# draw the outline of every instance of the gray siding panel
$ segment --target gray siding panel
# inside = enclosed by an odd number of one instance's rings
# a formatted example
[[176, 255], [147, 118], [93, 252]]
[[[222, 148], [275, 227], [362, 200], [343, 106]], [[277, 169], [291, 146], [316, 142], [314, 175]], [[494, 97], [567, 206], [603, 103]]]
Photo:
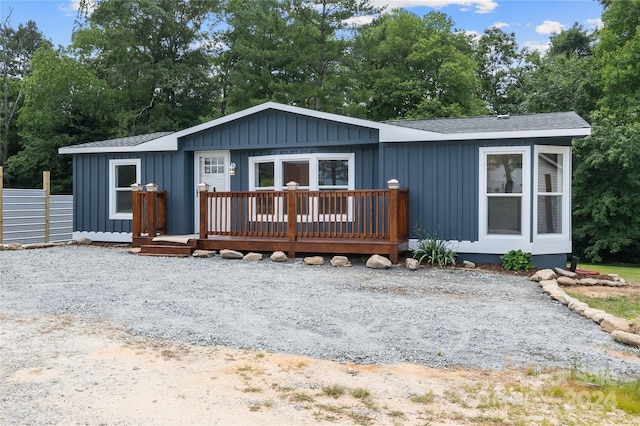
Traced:
[[380, 144], [380, 187], [384, 187], [387, 179], [396, 178], [401, 182], [401, 186], [409, 188], [409, 223], [412, 230], [410, 236], [415, 237], [413, 230], [416, 227], [446, 240], [463, 241], [477, 241], [479, 229], [478, 221], [479, 211], [479, 148], [489, 146], [533, 146], [533, 140], [519, 141], [474, 141], [431, 143], [392, 143]]
[[180, 142], [181, 149], [188, 151], [194, 151], [206, 149], [238, 149], [273, 148], [294, 146], [299, 147], [312, 147], [338, 145], [342, 143], [355, 144], [365, 144], [378, 143], [378, 130], [302, 116], [296, 114], [279, 111], [264, 111], [193, 135], [182, 138]]
[[[193, 155], [182, 152], [173, 152], [169, 153], [158, 153], [79, 155], [74, 156], [74, 193], [77, 199], [75, 204], [74, 231], [106, 232], [131, 232], [131, 220], [109, 220], [109, 159], [141, 158], [141, 175], [143, 184], [153, 182], [159, 184], [159, 189], [168, 191], [167, 227], [169, 232], [180, 234], [193, 232], [193, 196], [195, 189], [192, 193], [193, 165], [188, 163], [193, 161]], [[187, 224], [181, 216], [188, 216], [192, 219]]]

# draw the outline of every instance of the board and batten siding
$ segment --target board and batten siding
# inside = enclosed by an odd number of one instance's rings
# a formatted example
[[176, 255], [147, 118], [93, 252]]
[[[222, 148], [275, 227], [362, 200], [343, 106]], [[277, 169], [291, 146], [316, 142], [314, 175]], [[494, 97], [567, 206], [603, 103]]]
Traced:
[[391, 177], [398, 179], [403, 187], [409, 187], [409, 210], [410, 238], [416, 238], [413, 231], [416, 227], [441, 239], [452, 241], [477, 241], [479, 236], [479, 147], [526, 146], [533, 150], [534, 143], [542, 144], [532, 139], [522, 140], [451, 141], [439, 142], [385, 143], [380, 145], [380, 155], [381, 185]]
[[180, 138], [180, 149], [188, 151], [198, 151], [212, 149], [234, 150], [247, 149], [262, 149], [292, 147], [308, 147], [312, 148], [347, 144], [351, 145], [378, 143], [378, 130], [374, 129], [309, 117], [287, 112], [268, 110], [191, 135]]
[[184, 234], [193, 232], [193, 220], [184, 223], [183, 216], [193, 218], [193, 195], [195, 191], [193, 183], [193, 153], [176, 152], [157, 152], [122, 154], [74, 155], [73, 167], [74, 194], [77, 200], [74, 206], [74, 231], [83, 232], [131, 233], [131, 220], [109, 220], [109, 159], [141, 159], [141, 184], [157, 183], [160, 190], [167, 190], [167, 227], [174, 233]]

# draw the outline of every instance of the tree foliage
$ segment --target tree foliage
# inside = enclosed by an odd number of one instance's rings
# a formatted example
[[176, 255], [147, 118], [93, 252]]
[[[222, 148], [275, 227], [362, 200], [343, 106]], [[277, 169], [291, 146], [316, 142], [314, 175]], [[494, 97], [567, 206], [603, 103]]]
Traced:
[[95, 74], [91, 69], [63, 51], [55, 51], [49, 47], [43, 47], [33, 55], [31, 72], [25, 81], [25, 99], [18, 121], [21, 151], [7, 161], [7, 174], [15, 185], [25, 187], [41, 187], [40, 175], [43, 170], [51, 170], [52, 191], [70, 192], [71, 178], [70, 157], [58, 155], [57, 149], [64, 146], [105, 139], [114, 124], [113, 110], [114, 106], [113, 93]]
[[359, 33], [355, 41], [355, 50], [359, 63], [358, 71], [359, 81], [353, 100], [362, 106], [367, 117], [376, 120], [405, 118], [472, 115], [483, 112], [484, 108], [478, 96], [480, 83], [475, 73], [476, 66], [469, 37], [454, 30], [453, 21], [443, 13], [431, 12], [422, 18], [403, 10], [395, 10], [390, 13], [383, 15]]

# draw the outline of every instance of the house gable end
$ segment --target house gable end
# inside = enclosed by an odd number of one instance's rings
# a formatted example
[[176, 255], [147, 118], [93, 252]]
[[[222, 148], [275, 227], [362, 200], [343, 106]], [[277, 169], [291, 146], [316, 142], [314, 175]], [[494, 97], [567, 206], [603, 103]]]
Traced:
[[205, 149], [249, 149], [264, 148], [307, 147], [332, 146], [362, 144], [376, 144], [379, 140], [379, 133], [378, 129], [347, 123], [333, 121], [321, 118], [274, 109], [267, 109], [184, 136], [179, 139], [179, 149], [187, 151], [193, 151]]

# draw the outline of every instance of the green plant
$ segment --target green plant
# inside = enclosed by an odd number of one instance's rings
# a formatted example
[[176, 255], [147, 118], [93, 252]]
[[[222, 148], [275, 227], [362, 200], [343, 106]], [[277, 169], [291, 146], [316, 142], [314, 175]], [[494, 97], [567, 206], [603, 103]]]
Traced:
[[528, 252], [524, 252], [521, 250], [512, 250], [507, 253], [501, 257], [502, 263], [503, 268], [507, 270], [522, 270], [526, 271], [534, 267], [534, 266], [530, 261], [532, 254]]
[[416, 228], [416, 233], [418, 237], [417, 247], [413, 252], [413, 258], [418, 260], [420, 264], [424, 261], [433, 266], [437, 263], [439, 267], [450, 265], [455, 265], [457, 255], [454, 250], [449, 247], [449, 243], [436, 237], [423, 232]]
[[333, 384], [335, 385], [323, 387], [322, 389], [325, 394], [334, 398], [338, 398], [346, 393], [346, 388], [338, 384]]

